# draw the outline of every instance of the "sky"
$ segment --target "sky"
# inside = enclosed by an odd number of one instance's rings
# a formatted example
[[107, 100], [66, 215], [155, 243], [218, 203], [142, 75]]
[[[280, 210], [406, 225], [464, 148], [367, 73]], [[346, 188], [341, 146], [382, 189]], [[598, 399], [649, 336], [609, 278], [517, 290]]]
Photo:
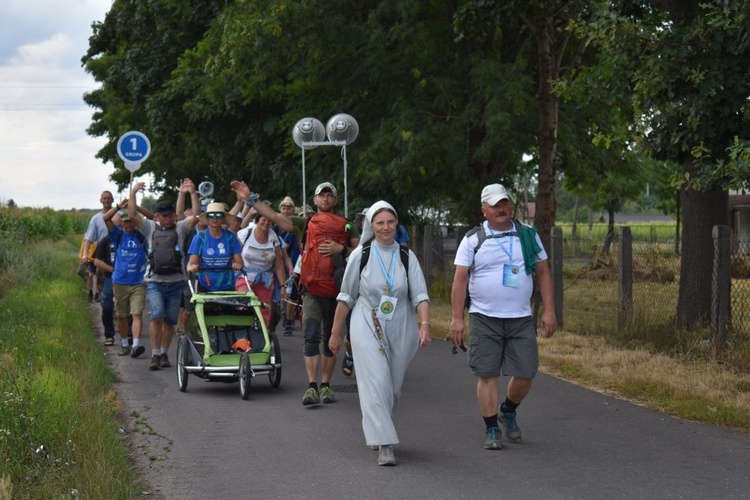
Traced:
[[104, 137], [94, 138], [86, 134], [94, 109], [83, 103], [82, 94], [99, 87], [81, 65], [81, 58], [87, 52], [92, 22], [102, 21], [112, 4], [112, 0], [0, 0], [0, 202], [6, 203], [12, 199], [20, 207], [50, 207], [57, 210], [76, 208], [101, 208], [99, 201], [101, 191], [117, 189], [108, 178], [115, 168], [124, 168], [122, 164], [105, 164], [94, 156], [105, 143]]

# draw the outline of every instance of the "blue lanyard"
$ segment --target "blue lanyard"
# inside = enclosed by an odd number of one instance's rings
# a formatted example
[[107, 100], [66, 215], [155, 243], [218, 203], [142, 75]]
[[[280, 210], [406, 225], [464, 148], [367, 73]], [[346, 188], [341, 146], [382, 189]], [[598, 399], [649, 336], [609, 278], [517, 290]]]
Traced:
[[[488, 226], [489, 231], [492, 237], [497, 243], [503, 251], [508, 257], [510, 263], [512, 263], [513, 243], [513, 236], [509, 236], [510, 242], [509, 249], [506, 248], [501, 242], [499, 237], [497, 237], [493, 230]], [[513, 224], [511, 231], [516, 227]]]
[[387, 284], [386, 295], [389, 295], [391, 290], [393, 289], [393, 284], [395, 276], [395, 271], [396, 251], [394, 248], [392, 255], [390, 269], [389, 273], [386, 272], [385, 266], [377, 246], [373, 245], [374, 250]]

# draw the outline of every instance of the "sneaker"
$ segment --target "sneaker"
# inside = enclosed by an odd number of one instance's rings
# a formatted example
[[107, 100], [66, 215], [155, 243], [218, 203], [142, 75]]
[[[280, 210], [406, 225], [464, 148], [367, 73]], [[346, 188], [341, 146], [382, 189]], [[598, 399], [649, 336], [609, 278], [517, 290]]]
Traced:
[[486, 438], [484, 444], [484, 448], [488, 450], [498, 450], [502, 449], [501, 438], [501, 432], [499, 427], [489, 427], [486, 432]]
[[378, 460], [378, 466], [395, 466], [396, 462], [394, 453], [392, 445], [383, 445], [379, 447]]
[[344, 375], [348, 377], [352, 375], [354, 366], [354, 361], [352, 356], [346, 351], [342, 363], [342, 371]]
[[502, 426], [508, 440], [514, 443], [520, 443], [522, 438], [521, 431], [516, 422], [516, 412], [500, 412], [499, 422]]
[[100, 294], [98, 293], [97, 292], [94, 296], [94, 301], [96, 302], [100, 302]]
[[172, 366], [170, 362], [166, 353], [162, 353], [160, 356], [160, 366], [163, 368], [171, 367]]
[[142, 344], [137, 346], [133, 347], [131, 355], [132, 358], [136, 358], [138, 357], [145, 352], [145, 348]]
[[130, 346], [122, 346], [120, 351], [118, 352], [118, 356], [127, 356], [131, 355], [132, 350]]
[[94, 292], [90, 291], [88, 293], [88, 299], [87, 299], [90, 304], [93, 300], [93, 293]]
[[156, 355], [152, 355], [150, 364], [148, 369], [152, 371], [155, 371], [160, 369], [160, 356]]
[[302, 403], [304, 406], [317, 404], [320, 402], [320, 398], [318, 392], [315, 388], [310, 387], [306, 391], [303, 398]]
[[320, 391], [320, 397], [323, 403], [334, 403], [336, 400], [333, 391], [329, 388], [331, 387], [325, 386], [327, 387], [322, 387]]
[[293, 334], [293, 322], [290, 320], [285, 320], [284, 323], [284, 336], [292, 336]]

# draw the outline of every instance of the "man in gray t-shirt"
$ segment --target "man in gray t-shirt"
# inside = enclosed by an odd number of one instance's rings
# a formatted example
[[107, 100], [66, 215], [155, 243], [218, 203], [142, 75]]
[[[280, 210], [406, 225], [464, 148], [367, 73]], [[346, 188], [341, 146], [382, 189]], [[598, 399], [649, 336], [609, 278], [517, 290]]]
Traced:
[[[182, 257], [187, 250], [180, 247], [198, 220], [194, 217], [176, 222], [175, 207], [171, 201], [164, 200], [157, 204], [153, 221], [146, 219], [141, 222], [141, 230], [148, 241], [149, 255], [149, 264], [145, 279], [147, 289], [146, 293], [150, 311], [149, 335], [152, 349], [152, 354], [149, 371], [171, 366], [167, 355], [178, 319], [183, 285], [186, 278], [182, 264]], [[180, 188], [181, 195], [190, 192], [193, 211], [197, 210], [200, 205], [194, 184], [188, 179], [183, 179]], [[146, 186], [143, 182], [138, 182], [131, 191], [128, 210], [137, 210], [135, 194]]]

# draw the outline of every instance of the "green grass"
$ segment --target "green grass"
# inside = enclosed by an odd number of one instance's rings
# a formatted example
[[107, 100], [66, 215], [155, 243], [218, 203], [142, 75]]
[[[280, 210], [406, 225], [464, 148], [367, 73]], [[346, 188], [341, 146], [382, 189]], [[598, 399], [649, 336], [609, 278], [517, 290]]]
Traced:
[[0, 329], [3, 333], [0, 337], [0, 461], [3, 478], [0, 482], [0, 498], [12, 488], [12, 498], [70, 498], [75, 490], [83, 498], [127, 499], [136, 497], [140, 492], [136, 474], [131, 465], [128, 446], [119, 430], [118, 417], [119, 406], [112, 388], [114, 377], [93, 337], [88, 315], [82, 320], [82, 311], [88, 311], [80, 278], [75, 274], [78, 236], [53, 243], [28, 243], [21, 248], [3, 247], [0, 251], [0, 257], [12, 255], [10, 267], [20, 264], [26, 274], [0, 300]]

